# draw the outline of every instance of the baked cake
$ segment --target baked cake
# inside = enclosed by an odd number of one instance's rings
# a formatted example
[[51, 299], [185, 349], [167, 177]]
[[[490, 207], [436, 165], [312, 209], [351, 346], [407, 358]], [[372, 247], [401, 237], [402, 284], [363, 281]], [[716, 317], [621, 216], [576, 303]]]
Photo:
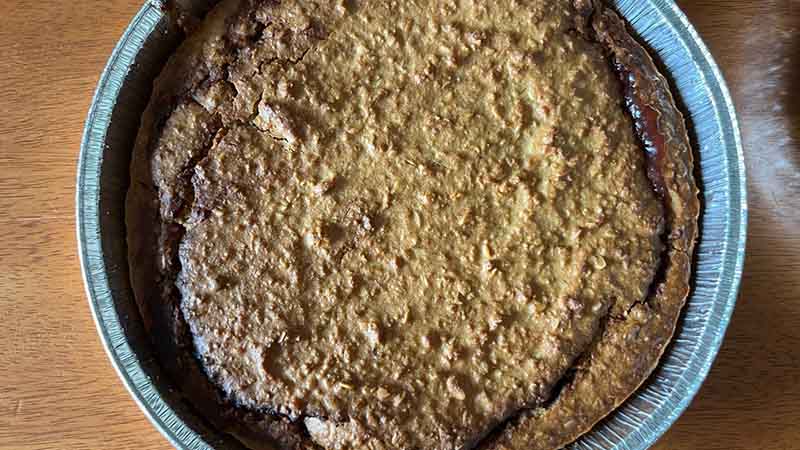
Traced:
[[590, 0], [375, 0], [224, 0], [189, 34], [156, 81], [134, 150], [127, 214], [132, 281], [145, 323], [165, 368], [201, 415], [253, 448], [304, 449], [558, 449], [577, 438], [627, 398], [650, 374], [671, 338], [688, 291], [698, 207], [691, 152], [683, 122], [662, 75], [613, 10]]

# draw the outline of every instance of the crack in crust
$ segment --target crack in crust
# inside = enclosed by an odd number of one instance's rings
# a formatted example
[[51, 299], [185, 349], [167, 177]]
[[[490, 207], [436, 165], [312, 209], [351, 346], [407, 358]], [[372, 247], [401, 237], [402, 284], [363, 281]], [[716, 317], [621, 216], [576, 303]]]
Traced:
[[[563, 447], [587, 432], [599, 421], [614, 410], [640, 386], [656, 366], [676, 328], [679, 315], [689, 291], [692, 255], [697, 232], [697, 223], [700, 207], [697, 188], [693, 176], [693, 156], [683, 117], [675, 105], [667, 80], [661, 75], [647, 52], [627, 31], [624, 23], [616, 13], [597, 0], [576, 0], [576, 7], [581, 13], [582, 20], [591, 27], [592, 37], [607, 48], [626, 91], [626, 103], [634, 118], [638, 134], [648, 154], [648, 175], [664, 202], [667, 215], [661, 265], [645, 300], [632, 303], [624, 316], [610, 316], [602, 338], [594, 343], [582, 369], [551, 406], [512, 423], [487, 446], [487, 450], [549, 450]], [[641, 349], [640, 341], [657, 340], [649, 349]], [[575, 398], [595, 399], [578, 404]], [[609, 378], [616, 379], [614, 384], [600, 382]], [[617, 365], [608, 365], [615, 360]]]
[[[179, 294], [174, 283], [180, 268], [178, 246], [185, 232], [185, 225], [194, 226], [208, 214], [203, 205], [194, 198], [195, 170], [230, 128], [217, 114], [213, 119], [215, 126], [203, 131], [202, 143], [192, 153], [190, 160], [179, 170], [185, 192], [165, 198], [153, 182], [151, 159], [159, 139], [169, 119], [182, 105], [191, 104], [206, 107], [192, 96], [198, 92], [206, 91], [217, 82], [235, 90], [235, 85], [229, 81], [228, 65], [237, 61], [248, 46], [256, 44], [268, 25], [257, 21], [260, 26], [248, 32], [232, 29], [241, 14], [249, 14], [253, 9], [254, 1], [224, 1], [208, 15], [206, 21], [211, 33], [220, 37], [220, 47], [211, 63], [198, 57], [197, 51], [204, 43], [191, 33], [197, 23], [184, 11], [171, 8], [168, 13], [176, 12], [177, 24], [189, 37], [170, 60], [156, 82], [137, 137], [131, 165], [132, 183], [126, 201], [126, 221], [128, 230], [132, 285], [145, 327], [151, 335], [162, 365], [173, 380], [181, 380], [182, 393], [214, 427], [232, 434], [252, 448], [273, 450], [276, 446], [287, 449], [320, 449], [307, 439], [308, 433], [303, 426], [269, 411], [260, 412], [237, 408], [226, 399], [224, 394], [211, 384], [194, 356], [190, 334], [179, 305]], [[307, 48], [298, 58], [272, 58], [269, 63], [298, 64], [308, 52]], [[158, 211], [166, 209], [167, 222], [162, 221]], [[309, 35], [320, 35], [310, 26], [305, 32]], [[195, 66], [198, 70], [186, 71], [184, 66]], [[253, 117], [245, 119], [249, 123]]]

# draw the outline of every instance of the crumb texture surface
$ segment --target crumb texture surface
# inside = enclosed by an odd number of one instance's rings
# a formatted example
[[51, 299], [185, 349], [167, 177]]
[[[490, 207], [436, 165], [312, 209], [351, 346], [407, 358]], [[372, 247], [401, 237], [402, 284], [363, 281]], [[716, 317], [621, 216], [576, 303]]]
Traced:
[[[662, 258], [665, 209], [647, 177], [645, 158], [624, 105], [618, 80], [601, 46], [574, 30], [582, 26], [572, 1], [506, 0], [490, 3], [466, 0], [228, 2], [219, 6], [172, 59], [157, 85], [154, 98], [171, 98], [145, 148], [135, 157], [134, 181], [154, 196], [159, 226], [157, 270], [177, 289], [178, 307], [191, 335], [194, 351], [212, 383], [236, 406], [299, 423], [311, 444], [324, 449], [459, 449], [478, 442], [501, 422], [549, 406], [559, 386], [603, 344], [624, 347], [626, 340], [603, 340], [611, 320], [649, 321], [646, 298]], [[491, 444], [516, 449], [513, 433]]]

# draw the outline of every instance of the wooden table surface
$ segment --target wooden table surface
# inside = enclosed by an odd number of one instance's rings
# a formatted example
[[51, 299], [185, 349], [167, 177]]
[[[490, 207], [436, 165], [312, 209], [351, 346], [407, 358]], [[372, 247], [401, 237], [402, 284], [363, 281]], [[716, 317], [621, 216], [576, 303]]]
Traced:
[[[167, 449], [170, 445], [147, 421], [117, 378], [98, 339], [83, 290], [77, 254], [74, 223], [75, 169], [83, 124], [95, 85], [111, 50], [143, 0], [85, 0], [77, 3], [57, 0], [2, 0], [0, 19], [0, 212], [0, 342], [0, 449]], [[692, 405], [655, 448], [662, 450], [800, 449], [800, 166], [800, 103], [794, 82], [800, 80], [800, 0], [686, 0], [680, 2], [717, 59], [727, 79], [737, 107], [744, 140], [750, 210], [748, 249], [741, 295], [722, 350], [708, 378]]]

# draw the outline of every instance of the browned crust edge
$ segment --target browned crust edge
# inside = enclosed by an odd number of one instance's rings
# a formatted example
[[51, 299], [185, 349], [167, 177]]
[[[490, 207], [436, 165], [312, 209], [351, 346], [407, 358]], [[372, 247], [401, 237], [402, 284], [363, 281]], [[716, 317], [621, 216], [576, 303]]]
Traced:
[[[667, 81], [659, 72], [646, 50], [626, 31], [624, 21], [597, 0], [576, 0], [577, 12], [587, 20], [597, 40], [608, 48], [611, 57], [636, 77], [638, 93], [642, 101], [657, 113], [659, 132], [667, 138], [663, 157], [656, 160], [664, 182], [664, 201], [668, 215], [664, 275], [647, 301], [634, 306], [626, 317], [609, 319], [602, 337], [576, 367], [574, 377], [546, 409], [527, 414], [507, 424], [504, 429], [482, 447], [496, 449], [552, 449], [562, 447], [586, 432], [628, 398], [656, 367], [672, 336], [689, 289], [692, 256], [700, 207], [693, 175], [693, 158], [683, 117], [676, 106]], [[154, 143], [158, 140], [163, 122], [183, 96], [214, 75], [212, 66], [194, 72], [185, 70], [186, 66], [203, 67], [202, 53], [197, 50], [207, 36], [222, 37], [228, 21], [247, 8], [247, 0], [225, 0], [210, 13], [198, 32], [189, 37], [171, 58], [154, 84], [154, 91], [142, 118], [141, 128], [136, 140], [131, 167], [131, 185], [126, 200], [126, 218], [131, 279], [136, 300], [142, 314], [146, 329], [152, 335], [162, 365], [174, 380], [182, 380], [181, 387], [188, 401], [201, 410], [214, 426], [231, 433], [255, 448], [274, 448], [264, 438], [279, 442], [286, 448], [315, 448], [297, 427], [280, 418], [241, 410], [230, 404], [210, 383], [200, 367], [180, 341], [185, 324], [175, 299], [172, 262], [160, 260], [173, 253], [167, 226], [161, 222], [159, 214], [160, 200], [152, 178], [150, 157]]]
[[[318, 449], [306, 437], [300, 427], [281, 417], [237, 408], [212, 384], [194, 356], [187, 326], [181, 312], [175, 281], [178, 270], [177, 249], [182, 231], [162, 221], [159, 211], [162, 203], [154, 179], [151, 157], [166, 120], [179, 104], [188, 101], [193, 91], [224, 77], [219, 68], [207, 62], [202, 47], [207, 39], [226, 40], [230, 25], [238, 16], [250, 12], [252, 0], [225, 0], [219, 2], [207, 15], [198, 29], [179, 46], [153, 84], [153, 91], [143, 115], [134, 147], [130, 169], [131, 183], [126, 199], [126, 227], [130, 276], [135, 298], [143, 319], [145, 329], [150, 336], [160, 364], [187, 404], [193, 407], [212, 427], [230, 434], [252, 449], [274, 450], [280, 448], [295, 450]], [[173, 23], [176, 29], [181, 28], [181, 23]], [[173, 22], [180, 22], [181, 17], [175, 17]]]
[[637, 102], [655, 113], [658, 132], [664, 139], [662, 151], [650, 162], [663, 180], [662, 196], [667, 215], [664, 239], [666, 246], [662, 259], [663, 274], [651, 288], [651, 294], [645, 301], [634, 305], [625, 317], [609, 317], [604, 333], [575, 369], [574, 376], [548, 408], [533, 412], [508, 425], [487, 448], [504, 449], [548, 450], [562, 448], [587, 432], [626, 400], [641, 386], [656, 367], [673, 336], [690, 288], [692, 257], [696, 237], [700, 204], [693, 174], [694, 160], [683, 115], [677, 108], [667, 80], [659, 71], [647, 51], [626, 29], [625, 23], [614, 11], [597, 0], [575, 0], [576, 8], [587, 21], [596, 40], [607, 49], [613, 62], [629, 73], [635, 79]]

